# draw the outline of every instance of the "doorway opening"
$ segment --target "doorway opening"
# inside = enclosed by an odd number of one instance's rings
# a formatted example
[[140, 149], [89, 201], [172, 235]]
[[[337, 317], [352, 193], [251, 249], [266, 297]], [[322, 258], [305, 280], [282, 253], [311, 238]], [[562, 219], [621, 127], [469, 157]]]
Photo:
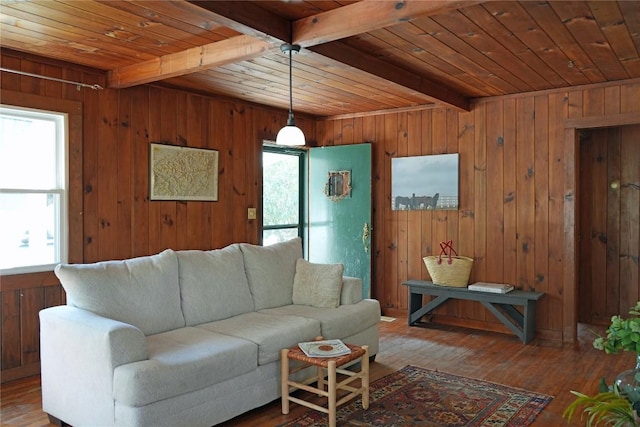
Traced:
[[304, 188], [304, 172], [305, 150], [268, 145], [263, 146], [263, 184], [262, 217], [263, 221], [262, 236], [262, 242], [264, 246], [289, 240], [295, 237], [302, 237], [304, 246], [303, 226]]
[[625, 316], [640, 298], [640, 285], [638, 259], [640, 244], [639, 214], [640, 208], [640, 124], [623, 126], [583, 129], [579, 130], [578, 173], [580, 193], [578, 209], [578, 307], [577, 320], [581, 323], [600, 325], [608, 325], [613, 314]]

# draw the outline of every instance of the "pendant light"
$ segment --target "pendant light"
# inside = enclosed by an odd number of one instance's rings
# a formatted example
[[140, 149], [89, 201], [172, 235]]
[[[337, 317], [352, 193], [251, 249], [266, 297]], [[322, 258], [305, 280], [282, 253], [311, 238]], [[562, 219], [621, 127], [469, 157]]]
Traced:
[[278, 133], [276, 139], [276, 144], [280, 145], [295, 146], [305, 145], [305, 137], [301, 129], [296, 126], [295, 123], [293, 111], [292, 90], [292, 61], [291, 56], [293, 51], [298, 52], [300, 51], [300, 45], [288, 44], [284, 43], [280, 48], [283, 53], [288, 53], [289, 57], [289, 110], [287, 124]]

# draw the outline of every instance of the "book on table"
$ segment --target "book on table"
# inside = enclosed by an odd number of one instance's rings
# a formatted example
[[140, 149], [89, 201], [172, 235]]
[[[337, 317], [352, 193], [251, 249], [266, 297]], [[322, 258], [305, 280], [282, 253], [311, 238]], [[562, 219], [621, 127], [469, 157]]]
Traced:
[[508, 293], [514, 289], [514, 285], [495, 283], [478, 282], [468, 286], [469, 291], [470, 290], [483, 292], [498, 293]]
[[332, 340], [327, 340], [304, 342], [298, 344], [299, 348], [309, 357], [335, 357], [345, 355], [351, 353], [351, 349], [338, 339], [334, 339]]

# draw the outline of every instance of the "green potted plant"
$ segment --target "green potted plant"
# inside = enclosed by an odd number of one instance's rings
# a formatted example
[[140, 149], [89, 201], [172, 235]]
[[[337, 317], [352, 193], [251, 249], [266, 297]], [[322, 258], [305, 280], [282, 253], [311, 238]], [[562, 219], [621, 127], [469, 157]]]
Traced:
[[632, 317], [624, 319], [619, 316], [613, 316], [610, 325], [606, 331], [606, 336], [599, 336], [594, 340], [593, 345], [596, 349], [603, 350], [608, 354], [617, 354], [621, 351], [633, 351], [636, 355], [636, 369], [625, 371], [618, 376], [615, 383], [609, 387], [602, 378], [599, 388], [599, 393], [593, 396], [589, 396], [572, 390], [572, 393], [578, 397], [564, 410], [563, 417], [570, 422], [578, 409], [583, 408], [582, 412], [587, 415], [587, 427], [602, 425], [617, 427], [639, 426], [638, 421], [640, 417], [640, 300], [629, 312]]
[[629, 314], [635, 316], [624, 319], [617, 315], [612, 317], [610, 325], [606, 331], [606, 337], [599, 336], [594, 340], [593, 345], [596, 349], [603, 350], [608, 354], [618, 354], [619, 351], [631, 351], [640, 354], [640, 301], [638, 301], [635, 307], [630, 310]]

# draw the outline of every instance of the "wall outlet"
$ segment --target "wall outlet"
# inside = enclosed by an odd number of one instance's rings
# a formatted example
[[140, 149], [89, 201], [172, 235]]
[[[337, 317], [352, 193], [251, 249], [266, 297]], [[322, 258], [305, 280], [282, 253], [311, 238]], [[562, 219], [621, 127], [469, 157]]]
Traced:
[[257, 218], [257, 212], [256, 208], [248, 208], [248, 211], [247, 216], [249, 220], [253, 220]]

